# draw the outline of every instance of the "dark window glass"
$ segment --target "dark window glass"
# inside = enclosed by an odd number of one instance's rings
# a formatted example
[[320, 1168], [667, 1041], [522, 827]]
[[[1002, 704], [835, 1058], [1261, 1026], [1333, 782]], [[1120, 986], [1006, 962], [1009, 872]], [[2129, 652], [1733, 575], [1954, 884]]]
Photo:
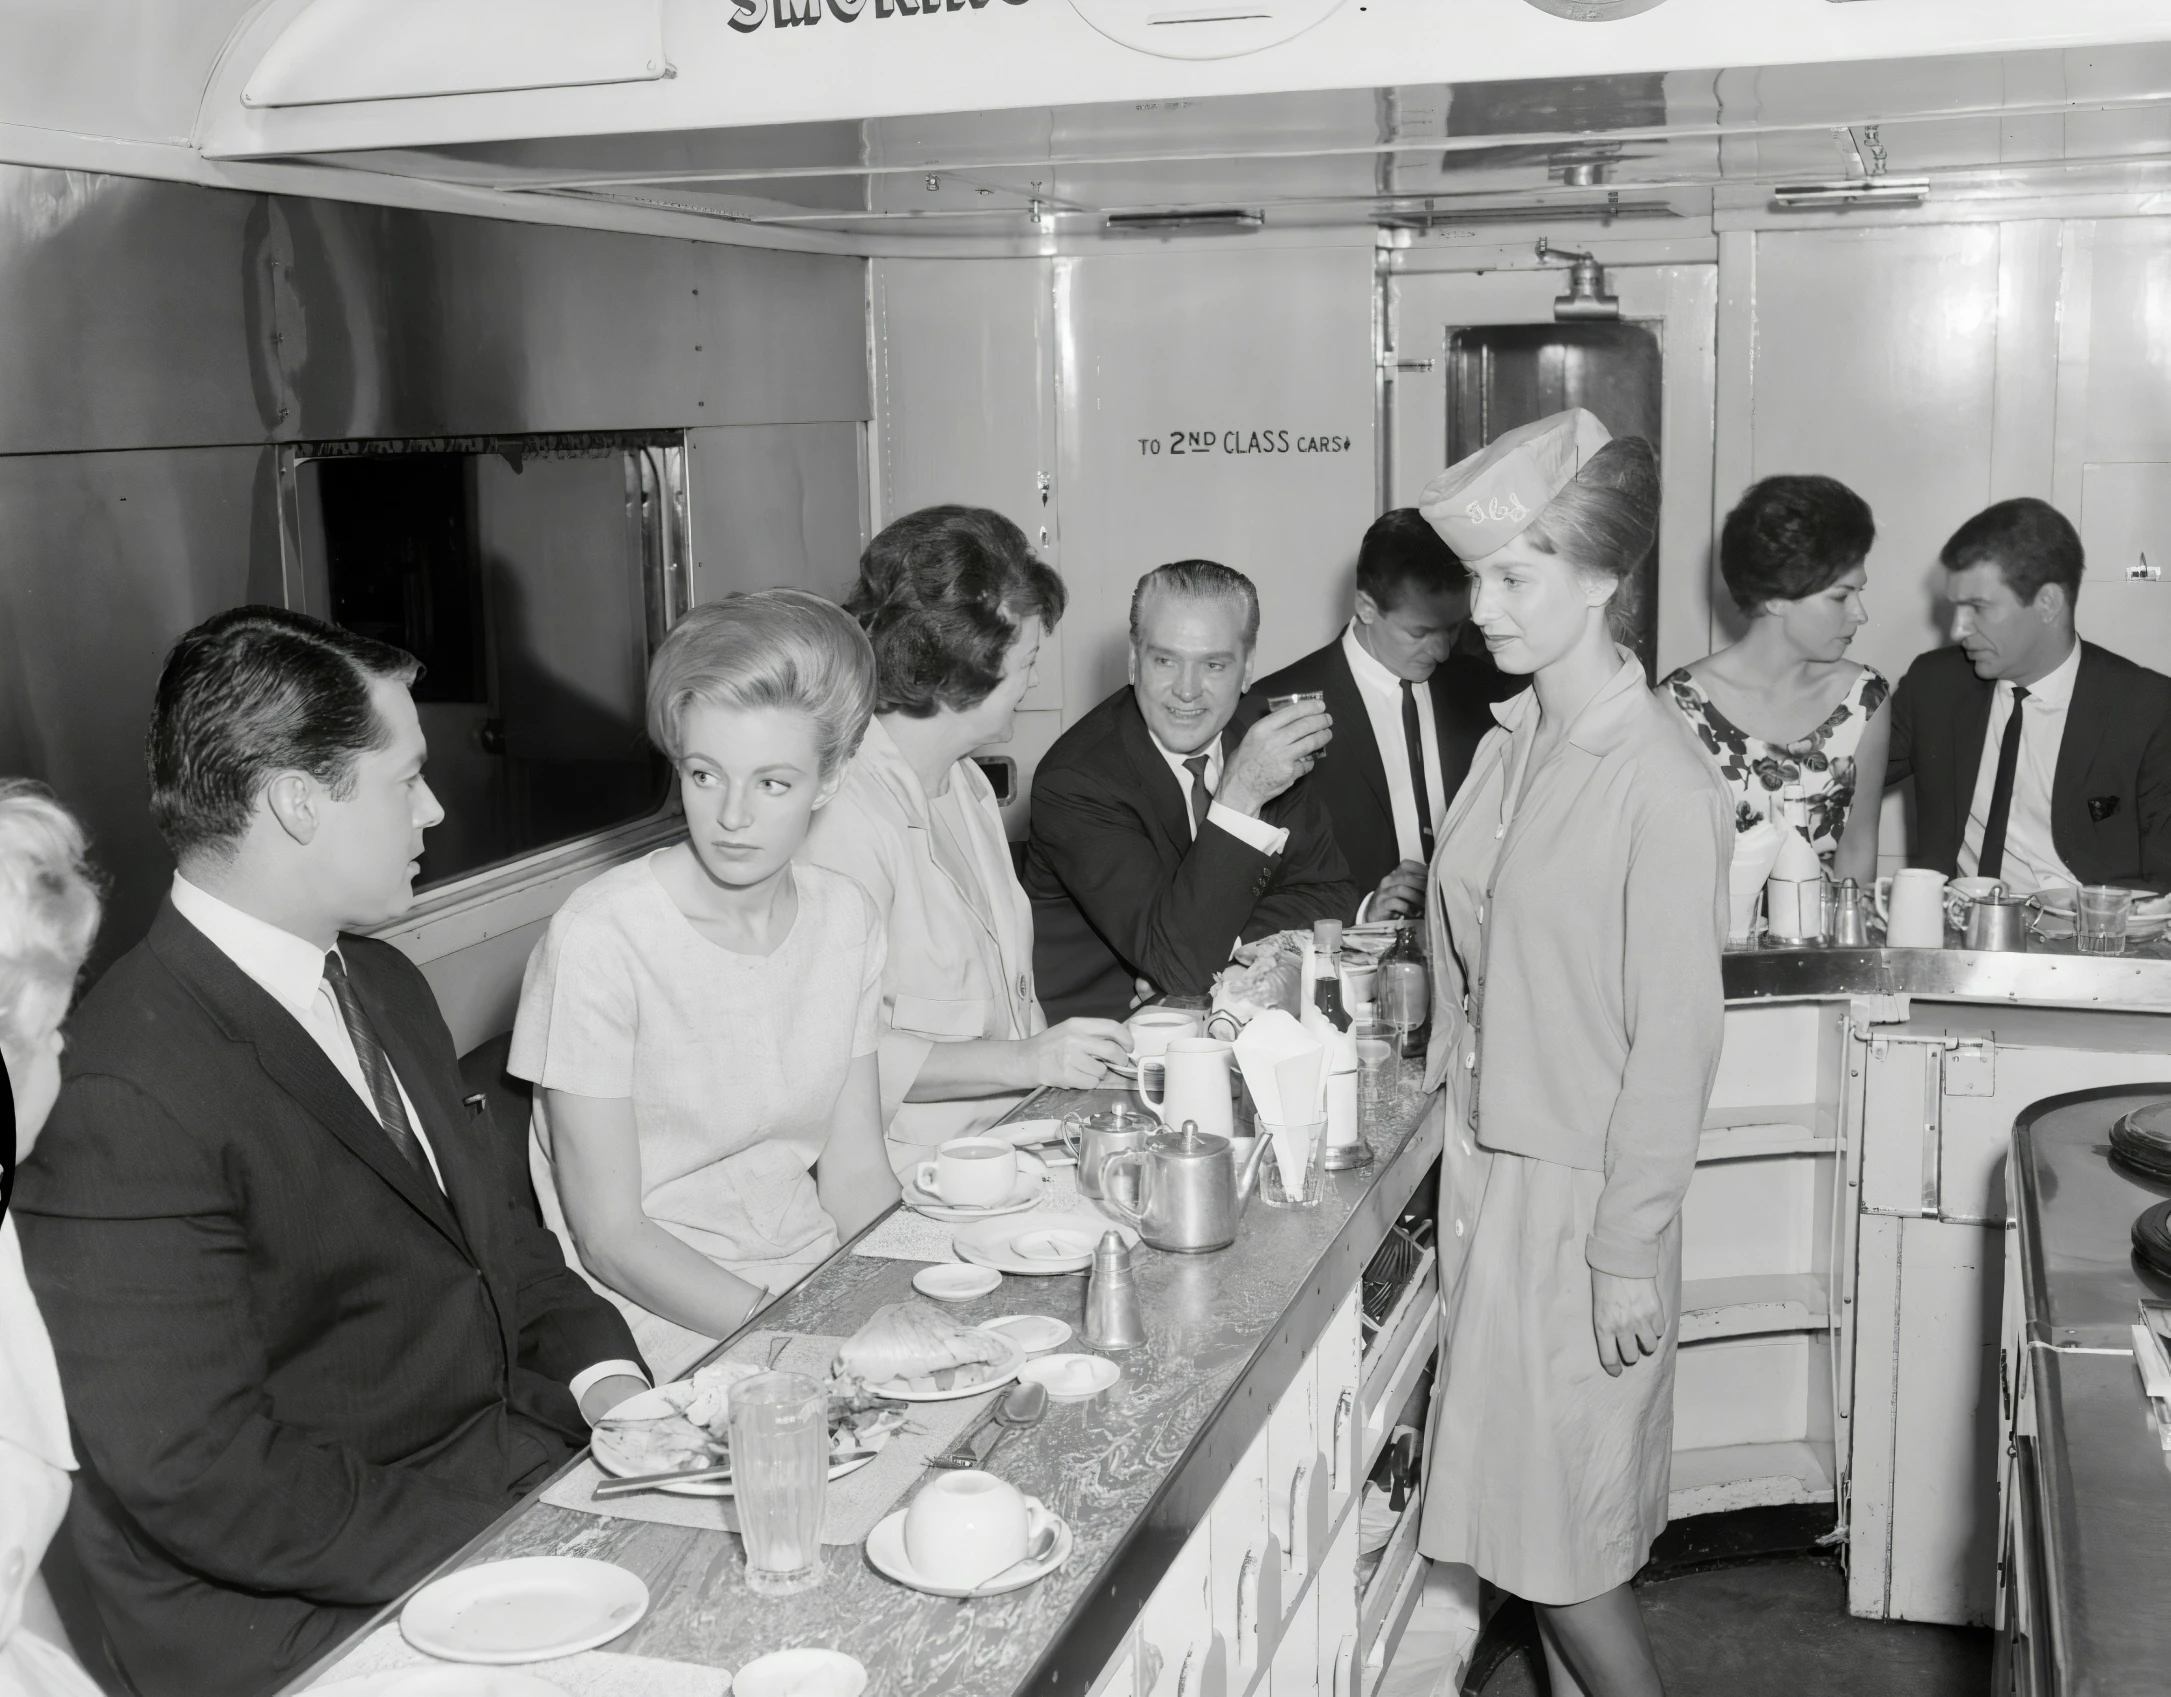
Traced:
[[430, 884], [653, 815], [669, 796], [669, 767], [645, 739], [644, 707], [647, 658], [669, 623], [681, 574], [674, 526], [677, 449], [645, 441], [551, 438], [468, 444], [344, 444], [298, 460], [294, 480], [307, 601], [338, 623], [413, 652], [427, 668], [414, 693], [430, 749], [426, 774], [447, 815], [426, 837], [422, 880]]

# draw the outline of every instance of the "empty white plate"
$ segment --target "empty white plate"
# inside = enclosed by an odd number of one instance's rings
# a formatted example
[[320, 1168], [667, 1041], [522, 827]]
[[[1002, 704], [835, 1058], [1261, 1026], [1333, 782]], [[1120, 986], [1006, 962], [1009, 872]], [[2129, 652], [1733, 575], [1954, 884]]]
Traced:
[[954, 1262], [930, 1264], [915, 1275], [911, 1283], [916, 1291], [935, 1300], [950, 1302], [965, 1301], [991, 1292], [1001, 1284], [1002, 1274], [991, 1268]]
[[1114, 1230], [1133, 1248], [1140, 1240], [1131, 1228], [1074, 1214], [1040, 1215], [1031, 1226], [1015, 1221], [988, 1221], [955, 1233], [952, 1246], [961, 1259], [1014, 1275], [1050, 1275], [1081, 1271], [1090, 1266], [1094, 1250], [1103, 1232]]
[[1019, 1379], [1044, 1384], [1051, 1399], [1060, 1402], [1084, 1400], [1110, 1388], [1119, 1381], [1122, 1373], [1118, 1364], [1098, 1355], [1075, 1354], [1044, 1355], [1028, 1362], [1019, 1372]]
[[1050, 1316], [1036, 1315], [1009, 1315], [981, 1322], [978, 1329], [1000, 1332], [1019, 1344], [1031, 1354], [1040, 1354], [1057, 1348], [1073, 1336], [1073, 1328], [1064, 1321]]
[[869, 1681], [865, 1667], [855, 1658], [838, 1651], [815, 1648], [794, 1648], [765, 1655], [741, 1668], [731, 1684], [735, 1697], [858, 1697]]
[[648, 1590], [639, 1576], [615, 1564], [582, 1557], [519, 1557], [465, 1568], [424, 1586], [406, 1604], [399, 1619], [404, 1637], [418, 1650], [455, 1662], [511, 1664], [564, 1656], [601, 1645], [627, 1631], [641, 1619], [650, 1604]]

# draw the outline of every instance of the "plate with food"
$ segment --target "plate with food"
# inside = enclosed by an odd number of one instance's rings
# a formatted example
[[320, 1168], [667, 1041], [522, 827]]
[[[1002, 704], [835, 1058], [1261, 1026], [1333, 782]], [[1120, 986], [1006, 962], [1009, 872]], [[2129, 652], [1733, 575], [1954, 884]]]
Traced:
[[1013, 1338], [962, 1324], [925, 1301], [909, 1301], [883, 1306], [840, 1348], [834, 1370], [838, 1382], [860, 1385], [876, 1397], [904, 1402], [933, 1402], [979, 1394], [1012, 1380], [1028, 1354]]
[[[729, 1463], [729, 1388], [764, 1371], [758, 1364], [726, 1360], [704, 1367], [687, 1380], [656, 1387], [615, 1406], [594, 1428], [591, 1448], [599, 1470], [614, 1478], [637, 1478], [676, 1472], [706, 1471]], [[895, 1400], [871, 1394], [863, 1388], [832, 1385], [829, 1406], [830, 1445], [834, 1457], [828, 1478], [837, 1479], [866, 1466], [904, 1423], [904, 1413]], [[657, 1484], [665, 1494], [726, 1498], [734, 1492], [731, 1478]]]

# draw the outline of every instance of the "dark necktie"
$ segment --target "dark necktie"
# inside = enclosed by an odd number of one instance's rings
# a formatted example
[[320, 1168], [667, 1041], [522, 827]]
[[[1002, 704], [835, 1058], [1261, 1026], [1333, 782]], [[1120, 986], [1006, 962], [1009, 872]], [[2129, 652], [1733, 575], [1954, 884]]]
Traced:
[[1423, 860], [1428, 867], [1433, 859], [1435, 843], [1422, 745], [1419, 714], [1412, 682], [1403, 678], [1400, 684], [1402, 722], [1418, 825]]
[[1977, 870], [1978, 877], [1993, 878], [2000, 876], [2023, 731], [2023, 705], [2029, 694], [2028, 688], [2015, 686], [2010, 714], [2001, 740], [1998, 761]]
[[1209, 758], [1205, 753], [1186, 758], [1182, 763], [1191, 776], [1190, 806], [1194, 824], [1194, 839], [1202, 831], [1207, 818], [1211, 799], [1205, 774]]
[[325, 956], [325, 978], [340, 1009], [375, 1106], [377, 1120], [401, 1155], [424, 1176], [431, 1176], [427, 1162], [410, 1123], [391, 1064], [376, 1035], [367, 1014], [346, 975], [336, 949]]

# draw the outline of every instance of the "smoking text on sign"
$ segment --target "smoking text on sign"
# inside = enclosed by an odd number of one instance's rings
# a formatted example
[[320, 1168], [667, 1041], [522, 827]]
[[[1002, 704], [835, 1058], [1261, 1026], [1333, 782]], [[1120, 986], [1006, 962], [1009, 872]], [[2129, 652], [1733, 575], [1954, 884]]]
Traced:
[[[731, 28], [742, 33], [752, 33], [769, 23], [778, 28], [812, 25], [822, 21], [825, 0], [729, 0], [734, 14], [727, 20]], [[880, 19], [901, 16], [932, 16], [947, 12], [980, 11], [988, 5], [990, 0], [871, 0], [826, 0], [827, 15], [840, 23], [851, 23], [868, 13]], [[1026, 0], [1004, 0], [1007, 5], [1022, 5]]]

